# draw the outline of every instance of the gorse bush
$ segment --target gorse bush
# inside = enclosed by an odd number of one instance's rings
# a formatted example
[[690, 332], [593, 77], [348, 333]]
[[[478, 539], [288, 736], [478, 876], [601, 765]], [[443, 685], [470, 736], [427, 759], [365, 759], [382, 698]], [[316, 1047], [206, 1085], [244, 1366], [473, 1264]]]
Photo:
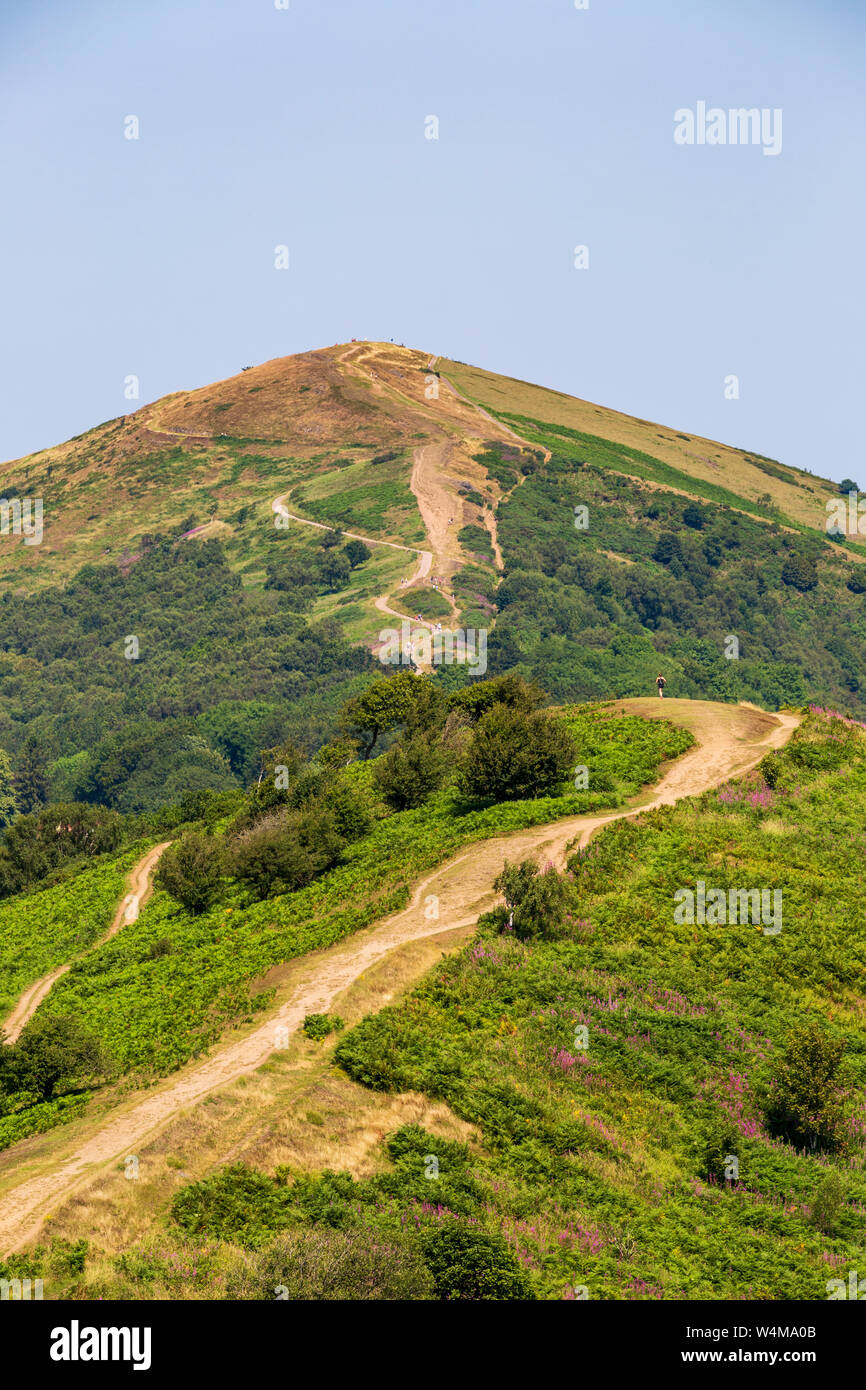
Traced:
[[345, 1025], [343, 1019], [336, 1015], [320, 1014], [310, 1014], [305, 1017], [302, 1027], [304, 1034], [312, 1040], [317, 1041], [321, 1040], [333, 1033], [342, 1030]]

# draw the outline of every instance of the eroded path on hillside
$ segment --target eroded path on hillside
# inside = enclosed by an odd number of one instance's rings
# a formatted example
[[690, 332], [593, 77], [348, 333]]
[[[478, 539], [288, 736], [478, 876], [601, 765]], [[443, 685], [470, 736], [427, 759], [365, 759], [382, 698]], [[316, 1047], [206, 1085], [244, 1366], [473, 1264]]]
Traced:
[[[137, 920], [141, 908], [152, 893], [152, 874], [161, 856], [170, 843], [166, 841], [153, 847], [133, 868], [128, 877], [129, 890], [119, 905], [108, 931], [87, 950], [91, 951], [113, 937], [124, 926]], [[12, 1011], [0, 1028], [7, 1045], [16, 1042], [21, 1032], [55, 984], [71, 967], [72, 962], [67, 962], [34, 982], [25, 989]]]
[[[795, 714], [768, 714], [752, 706], [655, 699], [618, 701], [616, 707], [648, 717], [667, 717], [694, 733], [696, 745], [666, 769], [659, 783], [624, 809], [587, 816], [578, 816], [477, 843], [416, 883], [408, 907], [335, 946], [308, 956], [300, 985], [237, 1039], [218, 1046], [206, 1061], [194, 1063], [100, 1119], [60, 1147], [47, 1171], [37, 1157], [16, 1186], [5, 1175], [0, 1213], [0, 1254], [18, 1249], [36, 1238], [46, 1217], [58, 1203], [97, 1178], [106, 1167], [137, 1151], [182, 1109], [264, 1064], [278, 1047], [278, 1029], [296, 1031], [308, 1013], [329, 1011], [340, 994], [373, 964], [406, 943], [469, 926], [497, 900], [492, 885], [505, 861], [533, 857], [563, 865], [570, 845], [583, 844], [604, 825], [694, 796], [754, 767], [768, 750], [783, 746], [800, 720]], [[429, 921], [432, 903], [438, 915]]]
[[[374, 599], [374, 606], [381, 613], [398, 619], [401, 623], [407, 620], [407, 614], [390, 606], [390, 601], [396, 592], [408, 594], [411, 585], [418, 583], [429, 575], [434, 557], [432, 552], [348, 531], [340, 531], [347, 538], [359, 540], [370, 546], [400, 550], [418, 556], [417, 566], [406, 587], [395, 590], [390, 587]], [[298, 516], [288, 511], [285, 505], [286, 494], [282, 494], [273, 500], [271, 506], [275, 514], [300, 524], [327, 531], [332, 529], [329, 525]], [[413, 618], [412, 622], [433, 631], [436, 625], [422, 618]], [[411, 643], [413, 660], [423, 670], [424, 666], [416, 653], [415, 644]], [[445, 595], [454, 608], [453, 601], [449, 595]], [[377, 649], [378, 644], [374, 644], [373, 651]]]

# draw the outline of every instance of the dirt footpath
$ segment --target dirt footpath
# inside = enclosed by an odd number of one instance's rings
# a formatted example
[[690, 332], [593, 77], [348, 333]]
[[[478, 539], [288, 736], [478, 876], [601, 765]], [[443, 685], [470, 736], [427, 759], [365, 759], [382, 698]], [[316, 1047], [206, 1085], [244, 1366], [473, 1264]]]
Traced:
[[290, 996], [240, 1038], [217, 1047], [206, 1061], [192, 1063], [154, 1088], [122, 1104], [111, 1116], [97, 1120], [91, 1133], [81, 1136], [81, 1129], [45, 1172], [37, 1159], [15, 1185], [5, 1172], [0, 1220], [0, 1252], [7, 1253], [35, 1239], [46, 1216], [58, 1203], [98, 1175], [101, 1169], [135, 1152], [182, 1108], [191, 1106], [215, 1089], [261, 1066], [280, 1044], [278, 1030], [296, 1031], [308, 1013], [329, 1011], [336, 998], [366, 970], [401, 945], [468, 925], [498, 900], [491, 885], [505, 862], [533, 856], [562, 865], [572, 844], [584, 844], [604, 824], [697, 794], [751, 768], [771, 749], [783, 746], [799, 721], [795, 714], [769, 714], [747, 705], [718, 705], [710, 702], [654, 699], [617, 701], [616, 708], [650, 717], [665, 717], [688, 728], [699, 742], [666, 769], [657, 786], [626, 809], [590, 816], [579, 816], [478, 843], [418, 882], [407, 908], [329, 949], [311, 954], [304, 963], [304, 974]]

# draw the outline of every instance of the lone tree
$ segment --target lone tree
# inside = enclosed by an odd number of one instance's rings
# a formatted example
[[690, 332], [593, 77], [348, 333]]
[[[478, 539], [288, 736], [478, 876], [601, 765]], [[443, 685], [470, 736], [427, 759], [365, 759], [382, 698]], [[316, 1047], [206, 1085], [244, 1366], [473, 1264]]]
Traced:
[[845, 1117], [844, 1108], [848, 1093], [843, 1070], [843, 1060], [846, 1044], [844, 1039], [831, 1038], [819, 1024], [812, 1022], [793, 1031], [787, 1038], [785, 1055], [776, 1063], [765, 1106], [767, 1122], [771, 1132], [802, 1148], [838, 1151], [846, 1146]]
[[552, 865], [541, 871], [533, 860], [525, 860], [516, 866], [506, 861], [502, 871], [494, 883], [494, 888], [504, 895], [508, 916], [508, 925], [520, 940], [536, 938], [551, 939], [565, 934], [570, 918], [570, 910], [574, 901], [574, 889], [568, 880], [559, 874]]
[[225, 857], [222, 842], [212, 835], [190, 832], [164, 852], [154, 877], [154, 882], [193, 914], [201, 913], [213, 904], [219, 896], [222, 878], [225, 871]]
[[350, 539], [343, 548], [343, 553], [349, 561], [352, 569], [363, 563], [371, 557], [372, 552], [362, 541], [355, 539]]

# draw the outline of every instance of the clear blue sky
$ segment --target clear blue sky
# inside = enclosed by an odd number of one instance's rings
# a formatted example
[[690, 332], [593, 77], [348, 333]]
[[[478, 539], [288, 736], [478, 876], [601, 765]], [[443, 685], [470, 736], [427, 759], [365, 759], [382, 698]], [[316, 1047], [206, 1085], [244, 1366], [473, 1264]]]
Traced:
[[[565, 0], [299, 0], [279, 11], [272, 0], [0, 0], [0, 305], [0, 459], [35, 451], [126, 411], [124, 377], [139, 375], [142, 402], [232, 374], [245, 365], [354, 337], [393, 338], [839, 477], [863, 475], [858, 406], [864, 374], [864, 72], [866, 4], [853, 0], [591, 0], [588, 12]], [[755, 147], [676, 146], [673, 112], [703, 100], [711, 106], [783, 109], [783, 149], [776, 158]], [[273, 269], [275, 245], [290, 246], [290, 271]], [[576, 244], [590, 246], [589, 271], [572, 267]], [[740, 400], [724, 400], [726, 375], [740, 377]], [[140, 118], [140, 140], [123, 139], [128, 114]], [[427, 115], [439, 116], [440, 139], [424, 139]]]

